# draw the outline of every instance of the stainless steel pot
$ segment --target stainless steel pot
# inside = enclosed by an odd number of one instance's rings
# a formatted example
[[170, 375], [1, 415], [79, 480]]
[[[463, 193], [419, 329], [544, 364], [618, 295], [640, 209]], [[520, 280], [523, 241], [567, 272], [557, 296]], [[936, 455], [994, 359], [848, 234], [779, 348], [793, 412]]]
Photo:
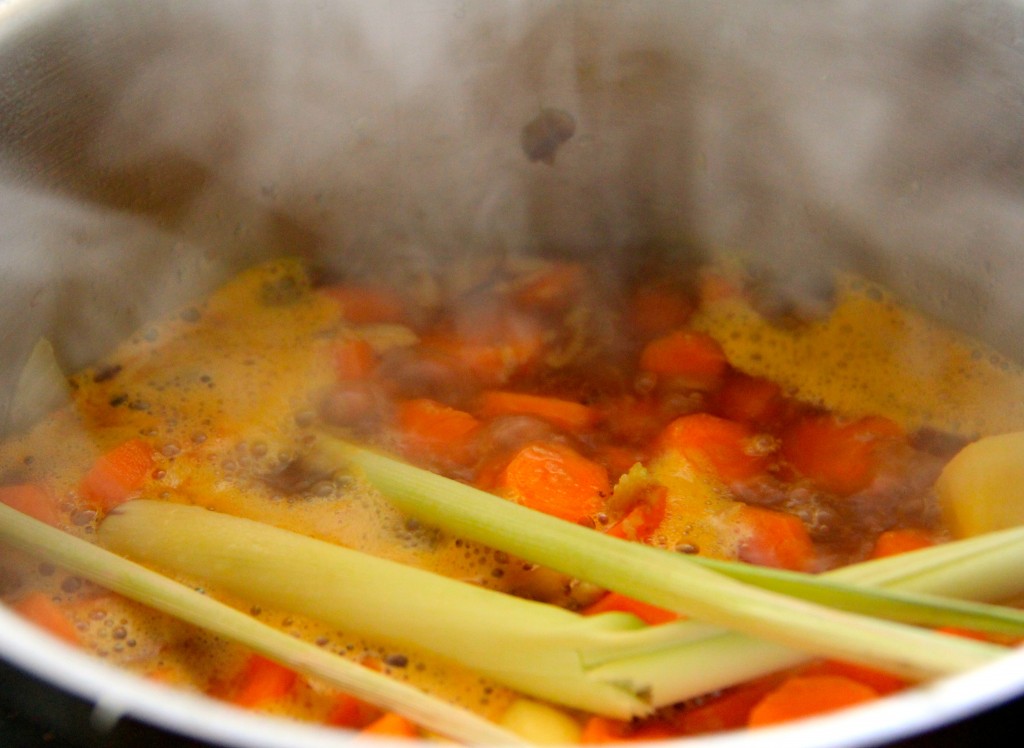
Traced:
[[[792, 290], [814, 290], [826, 270], [844, 266], [879, 279], [920, 307], [1020, 358], [1024, 283], [1024, 9], [1012, 2], [667, 2], [660, 0], [473, 2], [468, 0], [137, 2], [129, 0], [10, 0], [0, 4], [0, 326], [0, 421], [15, 377], [33, 341], [45, 333], [68, 370], [83, 365], [158, 312], [202, 292], [258, 257], [290, 251], [332, 266], [381, 268], [400, 274], [447, 272], [505, 253], [544, 250], [600, 256], [611, 272], [624, 271], [643, 247], [675, 247], [680, 259], [721, 249], [741, 254]], [[175, 731], [231, 746], [334, 745], [337, 733], [268, 720], [139, 681], [51, 643], [0, 608], [0, 656], [95, 703], [98, 724], [128, 713]], [[1024, 692], [1024, 659], [1016, 655], [986, 669], [854, 711], [773, 732], [693, 742], [710, 745], [865, 746], [934, 727]]]

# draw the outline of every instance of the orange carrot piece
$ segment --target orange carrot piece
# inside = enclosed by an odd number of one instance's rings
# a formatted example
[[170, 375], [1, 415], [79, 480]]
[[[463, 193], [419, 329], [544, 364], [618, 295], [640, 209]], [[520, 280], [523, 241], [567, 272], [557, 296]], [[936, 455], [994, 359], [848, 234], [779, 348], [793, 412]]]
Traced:
[[114, 507], [138, 495], [154, 468], [154, 450], [150, 444], [140, 439], [132, 439], [121, 444], [98, 458], [81, 482], [80, 491], [84, 498], [100, 509], [108, 511]]
[[661, 334], [682, 326], [688, 321], [693, 311], [693, 304], [676, 289], [660, 285], [640, 287], [633, 292], [628, 311], [628, 319], [634, 331], [644, 337]]
[[728, 364], [725, 354], [718, 342], [706, 334], [688, 330], [677, 330], [649, 342], [641, 352], [639, 366], [641, 370], [663, 377], [681, 379], [691, 386], [702, 389], [709, 389], [714, 387], [727, 370]]
[[664, 426], [667, 419], [660, 411], [656, 400], [647, 398], [638, 398], [632, 395], [625, 395], [606, 399], [599, 404], [603, 429], [616, 438], [629, 442], [648, 442]]
[[61, 608], [48, 596], [41, 592], [32, 592], [27, 595], [12, 605], [12, 609], [17, 613], [34, 624], [60, 639], [72, 645], [80, 645], [81, 641], [74, 625]]
[[399, 714], [392, 712], [387, 712], [361, 730], [360, 735], [399, 738], [415, 738], [419, 736], [419, 731], [415, 724]]
[[58, 526], [60, 517], [57, 499], [43, 487], [37, 484], [19, 484], [0, 487], [0, 502], [20, 512], [52, 526]]
[[501, 390], [487, 390], [480, 395], [477, 412], [481, 418], [491, 418], [506, 415], [531, 415], [547, 421], [562, 429], [572, 432], [586, 431], [596, 425], [601, 415], [598, 410], [586, 405], [561, 398]]
[[533, 443], [519, 450], [502, 472], [498, 480], [498, 491], [527, 507], [573, 522], [596, 513], [603, 508], [605, 499], [610, 493], [611, 487], [606, 470], [569, 447], [558, 443]]
[[674, 450], [700, 466], [712, 468], [723, 481], [730, 482], [747, 480], [764, 472], [768, 465], [768, 457], [750, 450], [756, 433], [746, 425], [704, 413], [693, 413], [676, 419], [663, 429], [656, 441], [656, 448], [660, 451]]
[[503, 341], [499, 338], [485, 340], [467, 339], [445, 334], [434, 334], [421, 339], [422, 347], [429, 353], [438, 353], [454, 362], [466, 372], [485, 384], [494, 385], [503, 384], [516, 374], [526, 370], [535, 362], [543, 346], [543, 342], [540, 337], [524, 336]]
[[887, 672], [854, 663], [836, 660], [823, 660], [811, 664], [801, 669], [799, 675], [804, 676], [816, 676], [825, 675], [845, 677], [863, 684], [871, 688], [880, 695], [888, 695], [904, 689], [908, 686], [909, 682]]
[[595, 715], [589, 717], [584, 724], [580, 739], [580, 744], [599, 744], [620, 742], [628, 739], [626, 735], [629, 726], [627, 722]]
[[269, 702], [284, 698], [291, 691], [297, 680], [297, 673], [293, 670], [260, 655], [252, 655], [246, 663], [233, 695], [230, 700], [233, 704], [246, 708], [256, 708]]
[[632, 741], [647, 741], [660, 740], [676, 737], [677, 733], [664, 723], [657, 720], [636, 724], [595, 715], [589, 717], [584, 724], [580, 739], [580, 744], [602, 744]]
[[382, 710], [376, 706], [349, 694], [340, 694], [335, 700], [326, 718], [327, 724], [336, 727], [343, 727], [353, 729], [363, 729], [382, 716]]
[[795, 470], [823, 490], [840, 495], [850, 495], [865, 488], [872, 482], [878, 469], [877, 450], [880, 445], [902, 437], [903, 433], [899, 426], [888, 419], [871, 416], [847, 423], [829, 415], [813, 415], [800, 419], [782, 434], [782, 455]]
[[406, 320], [406, 309], [402, 298], [396, 293], [386, 289], [346, 284], [340, 284], [322, 288], [323, 292], [338, 303], [341, 308], [342, 317], [349, 322], [356, 324], [383, 323], [400, 323]]
[[373, 372], [377, 363], [376, 355], [372, 347], [367, 341], [355, 338], [340, 341], [333, 348], [333, 361], [336, 375], [339, 380], [346, 381], [367, 379]]
[[400, 403], [397, 409], [398, 425], [410, 452], [421, 457], [440, 458], [463, 464], [473, 458], [473, 438], [480, 427], [480, 422], [470, 414], [428, 398], [419, 398]]
[[581, 611], [583, 615], [594, 615], [605, 612], [614, 611], [631, 613], [650, 625], [678, 620], [681, 616], [673, 611], [646, 603], [616, 592], [609, 592], [595, 602], [585, 608]]
[[809, 571], [816, 556], [813, 543], [802, 521], [796, 516], [756, 506], [744, 505], [737, 510], [736, 517], [750, 532], [741, 543], [739, 551], [739, 560], [762, 566], [800, 571]]
[[553, 312], [565, 309], [578, 297], [585, 279], [583, 266], [579, 263], [565, 262], [556, 262], [547, 266], [525, 278], [515, 291], [513, 297], [518, 304], [529, 309], [534, 309], [544, 312]]
[[731, 372], [725, 379], [721, 389], [717, 392], [714, 400], [717, 411], [723, 416], [728, 419], [757, 426], [764, 426], [776, 420], [783, 412], [784, 400], [782, 390], [777, 384], [766, 379], [751, 376], [738, 372]]
[[673, 718], [673, 723], [680, 735], [694, 735], [738, 729], [746, 726], [751, 710], [760, 701], [780, 683], [781, 677], [777, 675], [770, 675], [743, 684], [727, 690], [720, 695], [703, 702], [698, 705], [684, 709]]
[[895, 529], [882, 532], [877, 539], [870, 558], [881, 558], [924, 548], [935, 545], [935, 540], [929, 533], [918, 529]]
[[797, 676], [790, 678], [758, 702], [751, 711], [748, 721], [749, 727], [759, 727], [778, 724], [830, 712], [870, 701], [879, 698], [878, 693], [868, 686], [845, 677], [844, 676]]

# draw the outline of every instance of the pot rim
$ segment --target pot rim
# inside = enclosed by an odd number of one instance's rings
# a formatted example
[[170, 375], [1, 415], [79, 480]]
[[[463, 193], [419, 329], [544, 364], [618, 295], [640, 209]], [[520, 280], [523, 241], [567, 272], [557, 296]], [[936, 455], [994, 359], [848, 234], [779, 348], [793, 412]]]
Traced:
[[[121, 717], [131, 717], [173, 734], [236, 748], [293, 748], [296, 744], [316, 748], [347, 744], [357, 733], [338, 728], [329, 728], [250, 712], [201, 695], [178, 690], [115, 668], [48, 635], [0, 604], [0, 656], [13, 665], [93, 704], [92, 725], [99, 732], [112, 728]], [[777, 745], [792, 748], [835, 748], [877, 745], [939, 728], [1024, 694], [1024, 649], [980, 668], [832, 714], [775, 727], [661, 741], [663, 745], [697, 748], [750, 748]]]

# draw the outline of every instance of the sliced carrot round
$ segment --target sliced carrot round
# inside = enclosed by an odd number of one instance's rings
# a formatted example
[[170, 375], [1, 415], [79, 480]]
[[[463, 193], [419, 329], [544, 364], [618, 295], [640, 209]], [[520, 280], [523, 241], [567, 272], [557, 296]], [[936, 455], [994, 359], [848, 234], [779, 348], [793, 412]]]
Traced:
[[663, 377], [683, 379], [686, 383], [696, 388], [709, 388], [715, 385], [727, 370], [728, 364], [725, 354], [718, 342], [706, 334], [689, 330], [677, 330], [649, 342], [641, 352], [639, 365], [641, 370]]
[[655, 442], [659, 451], [675, 450], [691, 461], [701, 466], [710, 466], [723, 481], [731, 482], [749, 479], [765, 471], [769, 463], [768, 456], [751, 449], [756, 432], [746, 425], [704, 413], [694, 413], [675, 419], [661, 433]]
[[842, 676], [798, 676], [788, 679], [776, 689], [764, 697], [751, 711], [748, 721], [748, 726], [755, 727], [773, 725], [826, 713], [868, 702], [878, 698], [878, 693], [867, 685]]
[[530, 508], [574, 522], [600, 511], [611, 488], [607, 472], [603, 467], [581, 455], [570, 447], [559, 443], [533, 443], [518, 451], [507, 465], [499, 478], [498, 491]]

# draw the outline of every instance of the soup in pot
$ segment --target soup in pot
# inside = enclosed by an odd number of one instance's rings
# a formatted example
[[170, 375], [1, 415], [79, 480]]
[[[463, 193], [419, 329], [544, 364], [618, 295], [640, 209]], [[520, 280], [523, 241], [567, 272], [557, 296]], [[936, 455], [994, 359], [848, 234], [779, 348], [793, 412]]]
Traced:
[[[68, 378], [68, 403], [0, 447], [0, 501], [77, 537], [94, 542], [105, 518], [138, 498], [200, 507], [264, 523], [495, 591], [590, 616], [617, 610], [657, 627], [681, 615], [455, 535], [403, 514], [355, 472], [307, 458], [325, 430], [596, 533], [685, 555], [813, 574], [945, 543], [957, 534], [936, 497], [935, 482], [952, 455], [981, 436], [1020, 429], [1024, 375], [1013, 363], [901, 306], [885, 290], [859, 278], [839, 277], [815, 299], [788, 299], [731, 265], [678, 268], [657, 263], [624, 280], [584, 261], [519, 257], [479, 270], [397, 287], [372, 277], [331, 277], [286, 258], [247, 270], [210, 297], [140, 330], [102, 360]], [[74, 645], [140, 675], [262, 712], [383, 734], [422, 735], [418, 726], [208, 632], [110, 592], [39, 557], [7, 550], [0, 560], [0, 593], [8, 605]], [[839, 660], [809, 659], [803, 664], [691, 697], [631, 720], [554, 704], [572, 739], [587, 742], [680, 736], [770, 724], [869, 701], [914, 685], [903, 676]], [[500, 723], [523, 701], [518, 689], [444, 656], [244, 598], [199, 577], [161, 570], [275, 627]], [[1008, 637], [959, 632], [1010, 645]]]

